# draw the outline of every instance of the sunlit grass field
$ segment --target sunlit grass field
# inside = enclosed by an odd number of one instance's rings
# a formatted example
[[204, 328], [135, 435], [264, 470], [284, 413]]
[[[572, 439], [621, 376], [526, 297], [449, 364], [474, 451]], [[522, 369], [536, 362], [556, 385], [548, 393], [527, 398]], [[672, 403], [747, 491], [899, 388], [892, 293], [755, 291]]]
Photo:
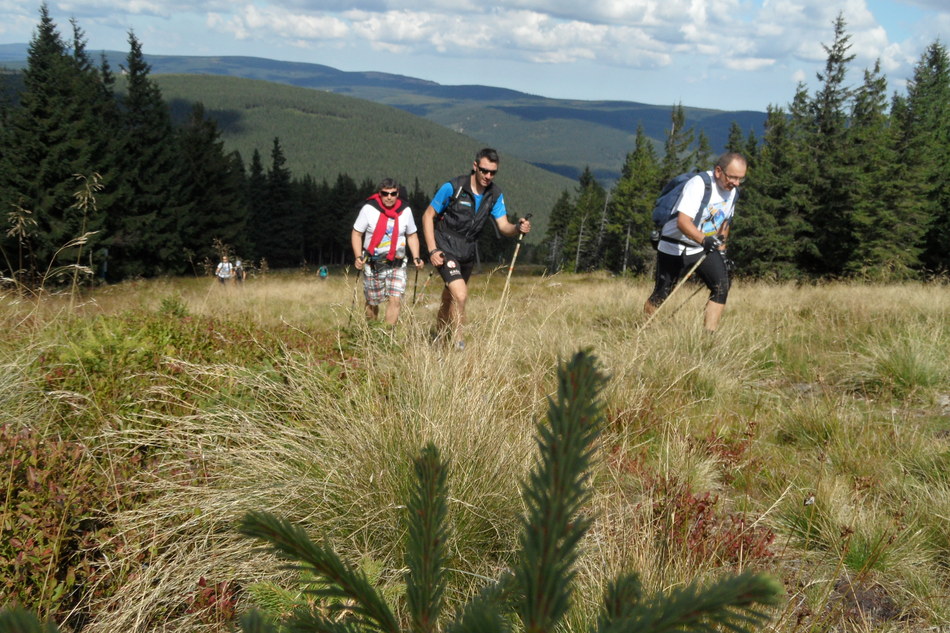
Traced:
[[533, 434], [553, 391], [556, 364], [582, 348], [592, 350], [610, 379], [604, 397], [607, 425], [592, 474], [595, 491], [568, 630], [595, 621], [604, 583], [622, 570], [637, 570], [652, 591], [749, 568], [772, 573], [786, 589], [784, 607], [774, 612], [774, 631], [950, 631], [950, 286], [735, 283], [719, 333], [701, 331], [704, 292], [686, 284], [643, 330], [642, 308], [649, 282], [598, 275], [514, 276], [505, 295], [505, 269], [472, 277], [465, 350], [432, 342], [440, 283], [426, 271], [411, 279], [397, 328], [364, 322], [359, 281], [351, 271], [335, 270], [326, 281], [305, 272], [270, 274], [228, 288], [206, 278], [130, 282], [85, 293], [30, 299], [11, 293], [1, 296], [0, 386], [5, 502], [1, 508], [0, 603], [17, 601], [67, 626], [92, 632], [227, 631], [235, 615], [254, 605], [278, 615], [301, 599], [298, 573], [281, 567], [235, 533], [235, 522], [248, 510], [265, 509], [303, 524], [315, 538], [326, 540], [395, 597], [403, 579], [404, 503], [412, 480], [410, 459], [431, 439], [450, 461], [451, 579], [449, 601], [458, 604], [506, 567], [515, 548], [522, 507], [518, 488], [536, 453]]

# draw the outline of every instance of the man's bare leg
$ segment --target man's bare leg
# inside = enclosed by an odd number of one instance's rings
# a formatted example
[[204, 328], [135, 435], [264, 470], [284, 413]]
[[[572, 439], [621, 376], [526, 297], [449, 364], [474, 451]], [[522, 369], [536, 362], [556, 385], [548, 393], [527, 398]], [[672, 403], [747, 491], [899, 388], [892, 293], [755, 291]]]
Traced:
[[717, 329], [726, 304], [717, 303], [712, 301], [708, 301], [705, 310], [704, 325], [706, 330], [713, 332]]
[[401, 298], [397, 296], [390, 296], [387, 300], [387, 305], [385, 313], [385, 323], [389, 325], [395, 325], [399, 315], [401, 307]]
[[442, 301], [437, 318], [437, 323], [440, 333], [449, 330], [455, 338], [460, 338], [465, 319], [465, 305], [467, 298], [467, 283], [460, 279], [447, 284], [442, 293]]

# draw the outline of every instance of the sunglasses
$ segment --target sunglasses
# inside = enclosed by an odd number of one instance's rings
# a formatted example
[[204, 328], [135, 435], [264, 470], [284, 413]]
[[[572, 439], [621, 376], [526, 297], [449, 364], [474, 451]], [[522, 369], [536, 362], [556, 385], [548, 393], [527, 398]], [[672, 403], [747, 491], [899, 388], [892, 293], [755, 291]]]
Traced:
[[480, 172], [484, 175], [494, 175], [496, 174], [498, 170], [497, 169], [493, 170], [484, 168], [480, 166], [477, 167], [477, 168], [479, 172]]
[[380, 191], [379, 194], [382, 197], [394, 197], [398, 195], [398, 191]]

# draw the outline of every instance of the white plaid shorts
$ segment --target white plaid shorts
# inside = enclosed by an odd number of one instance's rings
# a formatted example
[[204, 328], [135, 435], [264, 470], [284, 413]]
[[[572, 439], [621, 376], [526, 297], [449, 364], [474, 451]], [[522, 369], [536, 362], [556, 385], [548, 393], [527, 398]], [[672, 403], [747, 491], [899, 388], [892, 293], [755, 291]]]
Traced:
[[364, 274], [364, 296], [368, 305], [378, 305], [390, 297], [401, 297], [405, 292], [408, 278], [406, 267], [374, 266], [366, 265], [363, 270]]

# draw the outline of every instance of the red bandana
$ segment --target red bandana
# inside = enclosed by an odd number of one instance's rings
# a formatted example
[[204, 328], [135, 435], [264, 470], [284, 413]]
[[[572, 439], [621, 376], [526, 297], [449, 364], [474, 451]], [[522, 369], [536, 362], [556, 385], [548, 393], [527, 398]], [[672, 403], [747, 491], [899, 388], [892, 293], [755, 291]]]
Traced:
[[397, 250], [399, 222], [398, 220], [399, 210], [403, 205], [402, 200], [397, 199], [393, 207], [388, 209], [384, 206], [378, 193], [370, 196], [369, 200], [374, 200], [380, 213], [377, 223], [368, 248], [369, 255], [374, 255], [377, 247], [385, 235], [389, 219], [393, 219], [394, 223], [393, 232], [389, 251], [387, 255], [387, 260], [393, 261]]

